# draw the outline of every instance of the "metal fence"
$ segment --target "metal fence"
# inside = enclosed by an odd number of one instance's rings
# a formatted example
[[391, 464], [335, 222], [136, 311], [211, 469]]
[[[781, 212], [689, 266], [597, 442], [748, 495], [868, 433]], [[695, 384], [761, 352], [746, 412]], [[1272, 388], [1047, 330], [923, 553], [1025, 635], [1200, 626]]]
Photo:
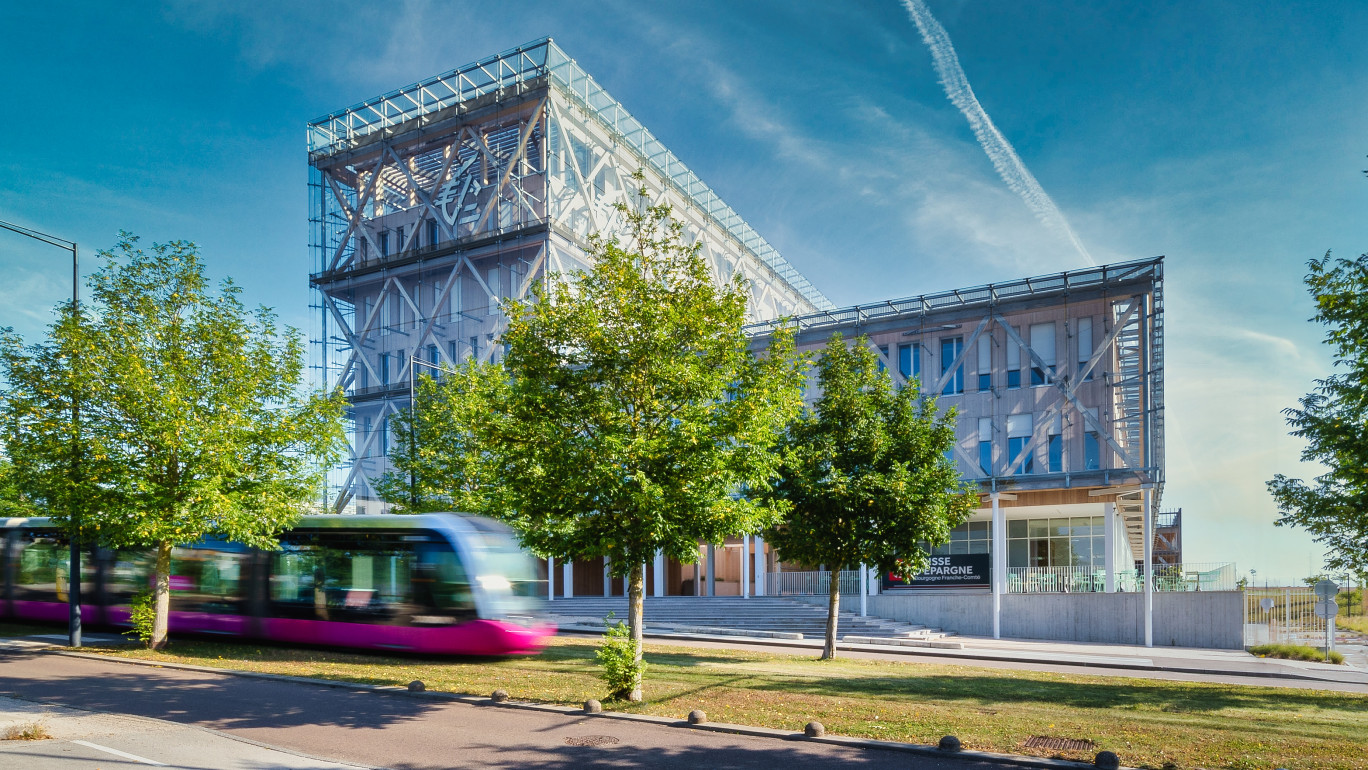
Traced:
[[[1101, 592], [1106, 590], [1106, 572], [1089, 567], [1021, 567], [1008, 569], [1006, 590], [1010, 593], [1048, 593]], [[1155, 565], [1154, 570], [1154, 590], [1160, 592], [1208, 591], [1232, 591], [1237, 589], [1237, 572], [1234, 563], [1186, 563], [1177, 565]], [[1115, 573], [1116, 590], [1123, 592], [1139, 592], [1144, 590], [1144, 574], [1142, 570], [1122, 570]]]
[[[1313, 609], [1318, 600], [1311, 588], [1247, 588], [1244, 593], [1244, 633], [1246, 646], [1267, 643], [1289, 643], [1324, 647], [1327, 621], [1316, 616]], [[1270, 606], [1265, 608], [1266, 598]]]
[[[831, 571], [798, 571], [794, 572], [766, 572], [766, 594], [775, 596], [818, 595], [824, 596], [829, 594]], [[859, 593], [859, 570], [842, 570], [839, 574], [839, 590], [842, 595], [854, 595]]]

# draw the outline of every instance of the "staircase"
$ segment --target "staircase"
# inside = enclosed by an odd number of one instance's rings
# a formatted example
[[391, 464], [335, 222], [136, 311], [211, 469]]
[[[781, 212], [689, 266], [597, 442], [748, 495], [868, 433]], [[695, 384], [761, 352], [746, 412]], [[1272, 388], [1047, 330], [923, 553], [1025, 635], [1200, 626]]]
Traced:
[[[828, 611], [825, 607], [780, 597], [645, 597], [643, 612], [647, 630], [704, 635], [730, 635], [794, 639], [824, 639]], [[614, 612], [614, 621], [626, 619], [628, 606], [626, 597], [575, 597], [568, 599], [557, 599], [544, 605], [544, 611], [565, 628], [597, 630], [603, 628], [603, 617]], [[880, 640], [932, 642], [947, 636], [939, 630], [841, 611], [838, 622], [838, 636], [846, 641]]]

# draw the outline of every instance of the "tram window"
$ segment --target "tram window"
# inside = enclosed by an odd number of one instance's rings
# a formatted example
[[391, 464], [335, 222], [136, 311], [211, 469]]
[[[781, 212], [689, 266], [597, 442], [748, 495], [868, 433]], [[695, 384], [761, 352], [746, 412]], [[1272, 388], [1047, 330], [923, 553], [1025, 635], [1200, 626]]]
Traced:
[[413, 578], [417, 603], [441, 610], [472, 611], [474, 606], [469, 576], [458, 555], [446, 543], [436, 544], [425, 544], [420, 551], [419, 567]]
[[150, 590], [154, 563], [154, 559], [149, 551], [141, 550], [119, 550], [114, 552], [105, 576], [104, 586], [107, 600], [111, 605], [127, 605], [135, 595], [144, 590]]
[[[68, 542], [53, 531], [21, 530], [19, 537], [14, 598], [19, 601], [68, 602], [68, 576], [70, 548]], [[82, 559], [82, 582], [87, 592], [93, 584], [94, 572], [93, 561], [87, 552]], [[82, 602], [89, 601], [93, 594], [83, 594]]]
[[234, 610], [244, 597], [242, 588], [247, 554], [245, 546], [221, 542], [198, 543], [192, 547], [179, 547], [172, 550], [170, 584], [173, 609], [179, 611], [213, 612]]

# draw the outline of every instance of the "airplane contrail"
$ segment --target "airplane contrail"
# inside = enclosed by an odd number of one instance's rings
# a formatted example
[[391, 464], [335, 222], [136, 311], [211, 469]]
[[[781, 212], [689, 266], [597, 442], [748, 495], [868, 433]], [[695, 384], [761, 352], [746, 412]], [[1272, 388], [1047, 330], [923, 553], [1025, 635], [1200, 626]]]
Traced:
[[1090, 266], [1095, 266], [1096, 262], [1074, 232], [1057, 206], [1026, 167], [1012, 147], [992, 121], [974, 94], [947, 33], [935, 18], [922, 0], [902, 0], [932, 55], [934, 64], [948, 98], [967, 118], [977, 140], [1001, 177], [1011, 190], [1018, 194], [1041, 222], [1065, 236]]

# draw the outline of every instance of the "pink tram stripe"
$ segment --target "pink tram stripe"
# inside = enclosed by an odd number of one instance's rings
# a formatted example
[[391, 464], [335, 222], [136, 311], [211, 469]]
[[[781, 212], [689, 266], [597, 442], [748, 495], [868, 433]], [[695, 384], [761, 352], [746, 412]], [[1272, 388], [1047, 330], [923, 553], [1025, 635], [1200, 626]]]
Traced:
[[[544, 624], [527, 627], [505, 621], [478, 619], [450, 626], [400, 626], [267, 617], [261, 620], [264, 639], [288, 643], [450, 655], [514, 655], [539, 653], [555, 632], [555, 626]], [[252, 618], [247, 616], [203, 613], [172, 612], [168, 623], [172, 633], [215, 634], [245, 637], [251, 635]], [[14, 614], [22, 618], [57, 622], [68, 619], [67, 605], [53, 602], [14, 601]], [[104, 621], [114, 625], [128, 626], [130, 612], [125, 605], [106, 608]], [[82, 604], [83, 617], [95, 620], [98, 606]]]

